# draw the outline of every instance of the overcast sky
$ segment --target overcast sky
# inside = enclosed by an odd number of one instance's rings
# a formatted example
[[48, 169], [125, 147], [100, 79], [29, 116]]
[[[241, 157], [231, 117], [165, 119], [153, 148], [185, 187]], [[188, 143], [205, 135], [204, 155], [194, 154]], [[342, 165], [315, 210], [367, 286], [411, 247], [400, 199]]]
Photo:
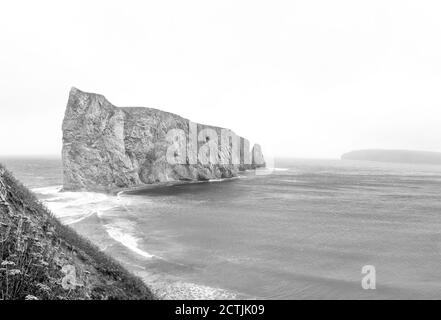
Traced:
[[276, 1], [181, 1], [44, 1], [3, 1], [0, 13], [0, 155], [59, 154], [61, 150], [61, 126], [70, 87], [75, 86], [82, 90], [104, 94], [113, 104], [155, 107], [181, 115], [194, 121], [231, 128], [237, 133], [263, 144], [278, 156], [334, 158], [351, 149], [372, 148], [414, 149], [441, 151], [441, 1], [378, 1], [330, 0]]

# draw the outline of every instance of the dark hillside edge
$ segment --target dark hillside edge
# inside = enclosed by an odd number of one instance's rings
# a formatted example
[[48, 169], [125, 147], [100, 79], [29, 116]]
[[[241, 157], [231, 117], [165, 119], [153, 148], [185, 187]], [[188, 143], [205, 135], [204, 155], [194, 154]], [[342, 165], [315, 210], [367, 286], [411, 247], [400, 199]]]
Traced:
[[117, 300], [154, 299], [154, 296], [141, 280], [127, 271], [119, 264], [69, 227], [62, 224], [40, 203], [32, 193], [12, 176], [4, 167], [0, 164], [0, 299], [9, 300], [14, 299], [41, 300], [45, 299], [66, 300], [87, 300], [91, 299], [104, 300], [116, 299]]

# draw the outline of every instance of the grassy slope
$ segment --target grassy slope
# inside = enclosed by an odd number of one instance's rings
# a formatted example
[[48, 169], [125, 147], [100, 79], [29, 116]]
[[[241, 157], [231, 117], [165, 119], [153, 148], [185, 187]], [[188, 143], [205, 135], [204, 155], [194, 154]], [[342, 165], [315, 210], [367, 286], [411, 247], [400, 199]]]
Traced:
[[154, 299], [153, 295], [140, 279], [131, 274], [120, 265], [84, 238], [80, 236], [68, 226], [63, 225], [38, 201], [35, 196], [0, 165], [0, 299]]

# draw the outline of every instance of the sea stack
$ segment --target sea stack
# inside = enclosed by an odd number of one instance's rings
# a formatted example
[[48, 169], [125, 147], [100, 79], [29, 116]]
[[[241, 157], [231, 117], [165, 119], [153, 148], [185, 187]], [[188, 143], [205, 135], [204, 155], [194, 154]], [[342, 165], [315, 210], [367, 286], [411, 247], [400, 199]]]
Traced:
[[70, 93], [63, 123], [63, 152], [64, 190], [75, 191], [85, 190], [92, 191], [111, 191], [115, 189], [137, 187], [154, 183], [174, 181], [194, 181], [236, 177], [239, 171], [264, 167], [265, 163], [260, 145], [255, 144], [251, 150], [249, 141], [228, 129], [194, 123], [175, 114], [151, 108], [137, 107], [115, 107], [102, 95], [83, 92], [73, 87]]

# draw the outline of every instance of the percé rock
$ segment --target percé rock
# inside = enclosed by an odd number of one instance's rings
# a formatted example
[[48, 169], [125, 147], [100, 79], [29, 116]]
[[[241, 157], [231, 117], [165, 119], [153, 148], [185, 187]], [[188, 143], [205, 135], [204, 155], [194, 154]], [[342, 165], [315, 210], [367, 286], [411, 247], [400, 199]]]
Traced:
[[441, 165], [441, 153], [437, 152], [420, 151], [402, 150], [393, 150], [369, 149], [367, 150], [362, 150], [352, 151], [342, 155], [341, 159], [348, 160], [359, 160], [368, 161], [385, 162], [400, 163], [423, 164], [430, 164]]
[[260, 146], [256, 145], [250, 150], [249, 140], [237, 136], [228, 129], [194, 123], [177, 115], [151, 108], [135, 107], [115, 107], [102, 95], [83, 92], [73, 87], [70, 93], [63, 123], [63, 150], [64, 190], [78, 190], [109, 191], [121, 188], [137, 187], [158, 182], [207, 180], [234, 177], [242, 170], [252, 169], [265, 166], [264, 158]]

